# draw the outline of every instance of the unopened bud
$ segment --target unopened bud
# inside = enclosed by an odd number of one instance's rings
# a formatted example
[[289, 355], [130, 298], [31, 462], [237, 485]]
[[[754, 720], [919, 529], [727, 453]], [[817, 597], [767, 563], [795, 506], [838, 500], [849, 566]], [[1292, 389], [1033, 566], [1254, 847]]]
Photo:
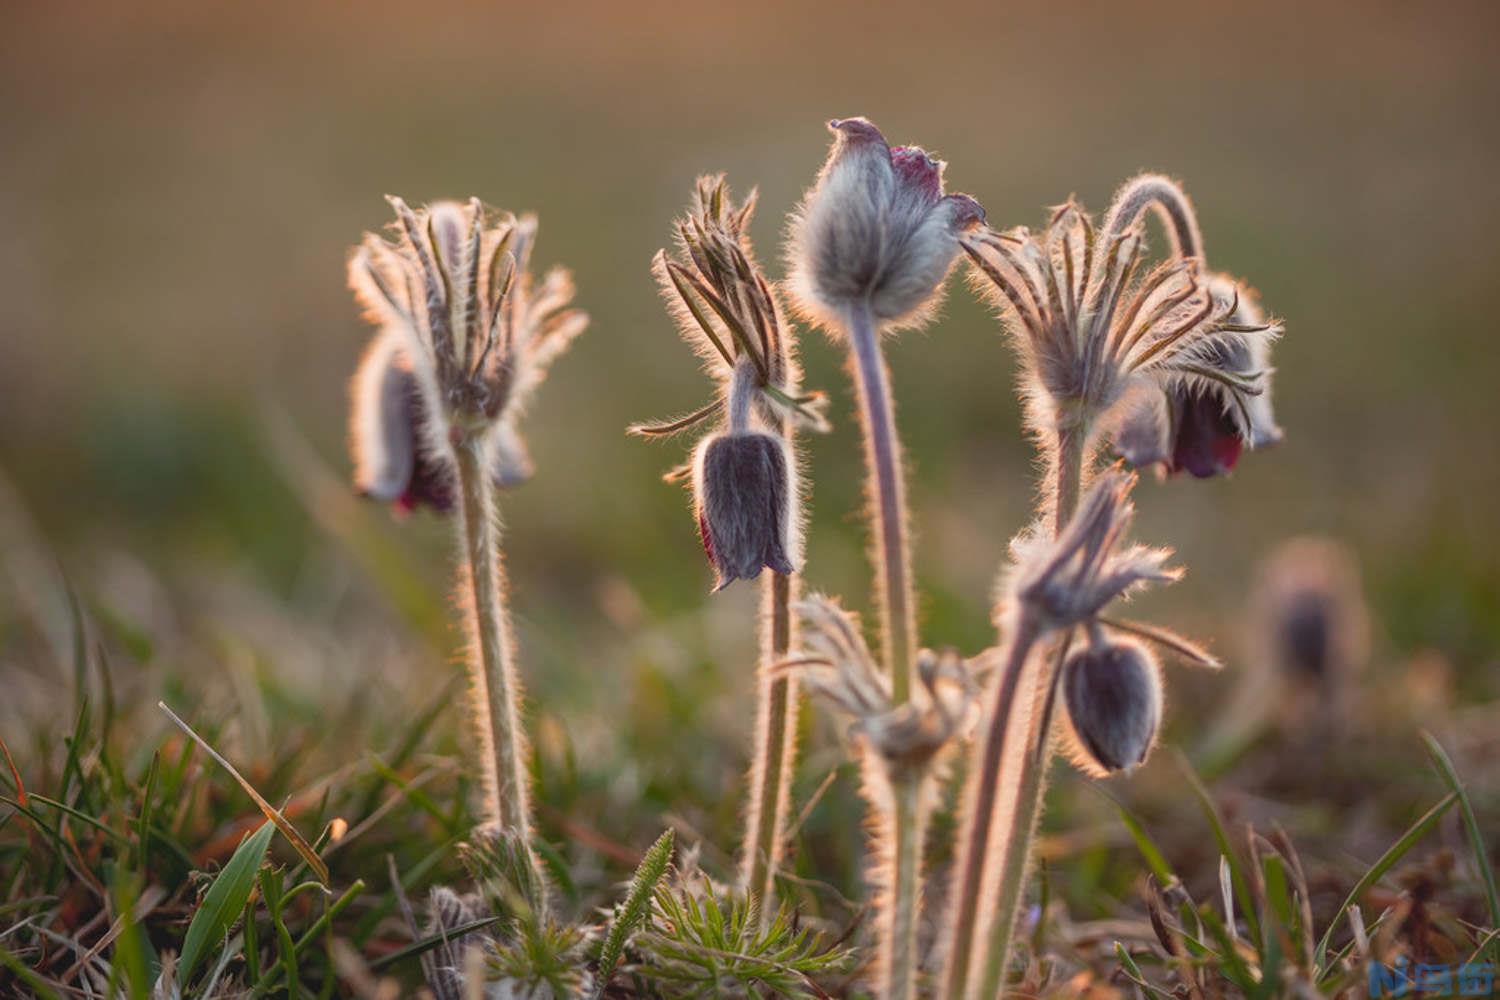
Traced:
[[694, 492], [703, 544], [718, 577], [716, 589], [721, 589], [736, 579], [756, 578], [764, 567], [785, 575], [795, 571], [789, 555], [792, 530], [792, 489], [786, 445], [778, 438], [760, 431], [711, 435], [699, 446], [694, 467]]
[[1074, 759], [1083, 769], [1098, 776], [1131, 768], [1143, 762], [1157, 736], [1162, 710], [1162, 690], [1158, 665], [1145, 648], [1136, 643], [1111, 639], [1073, 653], [1064, 664], [1063, 685], [1067, 709], [1076, 741]]
[[983, 209], [971, 197], [943, 194], [943, 163], [916, 147], [890, 147], [878, 129], [862, 117], [829, 122], [835, 141], [815, 187], [807, 194], [793, 223], [791, 236], [792, 288], [803, 310], [838, 327], [845, 311], [857, 304], [867, 304], [879, 325], [919, 322], [936, 304], [939, 289], [959, 252], [958, 234], [983, 220]]

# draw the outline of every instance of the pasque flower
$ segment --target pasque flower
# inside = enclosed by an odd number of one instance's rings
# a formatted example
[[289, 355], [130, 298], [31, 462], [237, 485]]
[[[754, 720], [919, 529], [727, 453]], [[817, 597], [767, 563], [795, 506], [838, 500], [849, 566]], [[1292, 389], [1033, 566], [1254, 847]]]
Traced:
[[764, 567], [785, 575], [795, 571], [788, 554], [788, 545], [794, 538], [789, 451], [784, 440], [771, 434], [743, 429], [707, 436], [696, 451], [693, 480], [701, 539], [718, 577], [717, 590], [737, 579], [755, 579]]
[[1231, 466], [1240, 446], [1223, 440], [1228, 432], [1254, 447], [1277, 436], [1266, 401], [1269, 371], [1262, 362], [1280, 325], [1266, 320], [1238, 284], [1220, 275], [1203, 275], [1196, 256], [1161, 262], [1140, 278], [1145, 248], [1140, 209], [1133, 218], [1113, 210], [1101, 231], [1081, 207], [1071, 202], [1057, 209], [1044, 231], [978, 229], [962, 239], [983, 291], [1007, 319], [1023, 359], [1030, 421], [1045, 436], [1105, 431], [1120, 452], [1137, 465], [1158, 461], [1202, 475]]
[[[1171, 551], [1127, 543], [1126, 536], [1134, 512], [1130, 497], [1136, 476], [1113, 468], [1100, 473], [1056, 537], [1040, 522], [1012, 543], [1012, 562], [1001, 580], [996, 622], [1004, 641], [997, 657], [1000, 664], [986, 691], [984, 713], [973, 747], [966, 788], [947, 939], [946, 996], [995, 997], [1002, 982], [1035, 819], [1034, 800], [1039, 787], [1022, 780], [1032, 756], [1050, 752], [1051, 717], [1059, 679], [1080, 749], [1074, 758], [1092, 774], [1139, 764], [1153, 741], [1160, 716], [1160, 692], [1154, 662], [1134, 640], [1143, 639], [1198, 664], [1217, 665], [1212, 656], [1166, 629], [1105, 616], [1109, 605], [1149, 585], [1176, 580], [1181, 572], [1166, 565]], [[1056, 675], [1038, 651], [1050, 636], [1070, 636], [1080, 627], [1089, 634], [1089, 648], [1075, 654]]]
[[[1134, 466], [1160, 463], [1168, 473], [1185, 471], [1201, 479], [1231, 471], [1244, 447], [1259, 448], [1278, 442], [1283, 435], [1272, 413], [1270, 345], [1280, 326], [1268, 321], [1253, 292], [1227, 274], [1204, 271], [1204, 283], [1216, 298], [1237, 303], [1228, 323], [1244, 335], [1221, 339], [1205, 348], [1205, 370], [1222, 376], [1217, 379], [1196, 374], [1165, 379], [1158, 387], [1162, 393], [1140, 392], [1118, 414], [1114, 435], [1117, 452]], [[1130, 180], [1115, 197], [1105, 229], [1114, 232], [1130, 226], [1150, 209], [1161, 219], [1175, 258], [1206, 268], [1203, 237], [1191, 202], [1179, 183], [1163, 175], [1145, 173]]]
[[[881, 657], [895, 710], [914, 702], [920, 674], [900, 438], [896, 429], [889, 374], [879, 348], [881, 331], [923, 323], [932, 315], [957, 254], [959, 235], [983, 221], [983, 210], [971, 197], [943, 193], [943, 164], [917, 147], [889, 147], [879, 130], [863, 118], [830, 121], [835, 138], [821, 172], [790, 221], [787, 249], [792, 294], [802, 312], [848, 346], [857, 394], [866, 461]], [[871, 976], [876, 992], [893, 1000], [904, 1000], [915, 993], [923, 840], [932, 803], [932, 767], [866, 768], [872, 811], [882, 822], [872, 843], [875, 883], [883, 887], [877, 901], [878, 958]]]
[[821, 393], [802, 394], [794, 345], [773, 289], [757, 265], [746, 231], [755, 206], [754, 194], [736, 206], [721, 176], [700, 178], [690, 213], [676, 225], [680, 252], [674, 257], [659, 251], [652, 268], [682, 336], [698, 354], [718, 390], [713, 401], [683, 417], [664, 422], [633, 425], [630, 432], [644, 436], [667, 436], [706, 425], [716, 428], [699, 440], [691, 466], [668, 474], [670, 479], [689, 475], [701, 540], [720, 589], [738, 579], [755, 578], [764, 567], [789, 575], [800, 561], [801, 508], [797, 466], [790, 442], [792, 428], [827, 430]]
[[873, 123], [858, 117], [829, 121], [835, 140], [819, 177], [793, 219], [789, 255], [793, 293], [802, 309], [831, 329], [846, 322], [848, 308], [866, 302], [878, 327], [919, 324], [939, 301], [934, 297], [958, 254], [957, 235], [984, 219], [982, 206], [966, 195], [943, 193], [944, 164], [917, 146], [890, 147]]
[[352, 432], [360, 490], [406, 509], [423, 502], [458, 510], [459, 587], [469, 639], [470, 696], [487, 829], [515, 837], [532, 869], [527, 748], [518, 713], [519, 685], [494, 497], [496, 484], [520, 480], [529, 472], [529, 459], [515, 428], [520, 412], [551, 364], [587, 325], [587, 315], [570, 307], [574, 289], [568, 271], [555, 267], [539, 280], [531, 275], [530, 259], [537, 228], [535, 218], [497, 213], [473, 198], [466, 205], [445, 201], [415, 210], [392, 196], [396, 219], [390, 239], [369, 232], [349, 259], [349, 280], [369, 319], [381, 328], [354, 381]]
[[797, 750], [797, 687], [794, 677], [773, 670], [795, 642], [796, 626], [791, 610], [797, 594], [804, 504], [795, 447], [798, 430], [826, 430], [821, 394], [802, 394], [793, 329], [784, 321], [778, 295], [757, 264], [747, 230], [756, 202], [754, 193], [736, 205], [723, 175], [700, 177], [689, 212], [677, 222], [677, 253], [658, 252], [652, 267], [681, 335], [697, 352], [716, 389], [713, 401], [680, 419], [631, 427], [633, 433], [657, 437], [703, 426], [714, 428], [699, 441], [688, 471], [700, 536], [716, 577], [716, 591], [737, 579], [763, 577], [754, 748], [748, 778], [739, 888], [758, 903], [762, 924], [776, 913], [777, 873], [786, 845]]
[[[350, 437], [355, 466], [354, 483], [359, 494], [393, 505], [403, 515], [425, 505], [441, 513], [451, 513], [455, 500], [450, 466], [428, 449], [428, 416], [418, 378], [402, 348], [403, 335], [389, 328], [376, 336], [362, 358], [353, 380]], [[535, 472], [531, 456], [512, 419], [501, 420], [492, 431], [492, 477], [498, 487], [513, 487], [527, 480]]]
[[484, 436], [490, 474], [498, 486], [512, 486], [530, 477], [534, 466], [516, 425], [524, 405], [552, 362], [588, 324], [585, 314], [569, 307], [574, 292], [570, 274], [556, 267], [537, 280], [528, 269], [537, 230], [534, 216], [515, 218], [486, 209], [477, 199], [464, 206], [449, 201], [413, 211], [401, 199], [390, 199], [398, 217], [394, 242], [369, 233], [350, 259], [350, 280], [369, 317], [382, 328], [362, 360], [352, 385], [351, 440], [356, 465], [355, 482], [360, 492], [407, 511], [424, 503], [445, 512], [455, 504], [451, 450], [459, 439]]

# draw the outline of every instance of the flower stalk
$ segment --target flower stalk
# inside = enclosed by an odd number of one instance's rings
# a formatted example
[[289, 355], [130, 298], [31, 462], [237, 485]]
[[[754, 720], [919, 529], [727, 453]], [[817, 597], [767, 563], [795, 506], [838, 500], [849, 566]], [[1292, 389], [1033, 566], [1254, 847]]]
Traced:
[[687, 416], [660, 424], [637, 424], [630, 431], [643, 436], [666, 436], [710, 423], [719, 425], [700, 440], [690, 474], [701, 538], [717, 577], [716, 592], [741, 579], [760, 578], [762, 587], [755, 728], [739, 875], [741, 891], [757, 900], [762, 927], [775, 917], [776, 877], [784, 852], [796, 758], [797, 680], [792, 674], [775, 669], [787, 659], [797, 633], [791, 607], [797, 598], [804, 500], [795, 458], [798, 429], [826, 430], [820, 393], [802, 394], [794, 340], [774, 289], [761, 272], [746, 231], [755, 207], [755, 193], [736, 205], [723, 175], [700, 177], [688, 214], [676, 224], [679, 247], [675, 256], [659, 251], [652, 266], [682, 338], [698, 353], [716, 386], [717, 398]]
[[[951, 719], [930, 695], [914, 699], [920, 677], [904, 477], [889, 377], [879, 340], [882, 332], [928, 321], [941, 299], [941, 288], [959, 251], [958, 236], [981, 223], [984, 210], [968, 196], [944, 193], [943, 164], [917, 146], [890, 147], [879, 129], [863, 118], [830, 121], [834, 142], [817, 181], [793, 217], [788, 251], [793, 294], [802, 313], [847, 344], [858, 403], [866, 463], [882, 682], [864, 681], [861, 686], [879, 693], [844, 702], [868, 732], [860, 750], [872, 820], [872, 882], [876, 889], [877, 952], [873, 987], [880, 996], [902, 1000], [915, 994], [919, 961], [917, 943], [924, 838], [944, 741], [952, 734]], [[932, 728], [941, 738], [913, 760], [885, 728], [890, 718], [935, 720], [946, 719]]]
[[904, 476], [901, 467], [901, 445], [896, 431], [888, 370], [881, 352], [869, 304], [857, 303], [849, 310], [848, 327], [867, 463], [869, 495], [875, 540], [873, 559], [875, 570], [882, 659], [891, 679], [893, 701], [899, 705], [909, 697], [916, 646]]
[[459, 586], [468, 637], [467, 661], [478, 762], [484, 796], [481, 838], [503, 838], [518, 845], [522, 863], [542, 894], [545, 884], [532, 848], [526, 741], [519, 719], [520, 686], [506, 596], [495, 491], [528, 478], [532, 462], [516, 427], [522, 409], [551, 366], [588, 324], [586, 315], [570, 306], [574, 290], [569, 272], [557, 267], [535, 280], [529, 267], [536, 234], [535, 217], [496, 213], [474, 198], [465, 204], [442, 202], [414, 210], [398, 197], [390, 199], [396, 218], [391, 239], [368, 233], [349, 260], [350, 284], [380, 333], [355, 378], [351, 437], [356, 446], [356, 480], [361, 492], [408, 512], [422, 502], [441, 512], [458, 507]]
[[470, 633], [470, 680], [480, 740], [487, 823], [496, 828], [520, 832], [524, 843], [529, 840], [530, 820], [525, 738], [518, 721], [519, 682], [514, 661], [514, 641], [505, 596], [505, 580], [500, 548], [500, 534], [492, 481], [484, 466], [480, 438], [470, 437], [454, 448], [459, 484], [462, 555], [460, 571]]
[[793, 673], [773, 669], [788, 658], [794, 637], [791, 607], [798, 589], [797, 576], [771, 572], [763, 582], [761, 652], [757, 672], [758, 690], [753, 759], [751, 764], [748, 817], [752, 818], [742, 850], [741, 877], [744, 891], [761, 901], [760, 916], [764, 924], [774, 915], [775, 879], [783, 858], [790, 811], [791, 785], [795, 770], [798, 685]]
[[[868, 473], [868, 491], [875, 541], [873, 552], [882, 662], [890, 680], [891, 700], [897, 707], [909, 699], [916, 652], [915, 628], [904, 477], [887, 370], [868, 303], [856, 303], [849, 311], [848, 327]], [[890, 938], [881, 949], [880, 959], [887, 967], [879, 978], [889, 985], [889, 997], [905, 997], [914, 985], [917, 968], [917, 937], [921, 870], [925, 824], [920, 806], [922, 773], [915, 771], [892, 775], [890, 914], [886, 925]]]

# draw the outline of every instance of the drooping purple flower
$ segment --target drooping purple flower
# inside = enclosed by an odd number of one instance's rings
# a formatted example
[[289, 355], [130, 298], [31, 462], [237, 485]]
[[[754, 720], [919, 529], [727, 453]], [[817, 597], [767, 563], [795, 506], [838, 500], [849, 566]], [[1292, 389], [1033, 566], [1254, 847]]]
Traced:
[[[429, 425], [430, 410], [418, 378], [404, 354], [399, 337], [388, 332], [376, 338], [362, 360], [352, 383], [350, 439], [355, 465], [354, 486], [361, 495], [388, 504], [403, 516], [425, 506], [442, 515], [452, 512], [456, 501], [453, 469], [432, 435], [442, 431]], [[492, 476], [499, 487], [510, 487], [525, 481], [533, 471], [525, 445], [507, 421], [503, 420], [492, 429]]]
[[705, 551], [717, 574], [717, 591], [737, 579], [753, 579], [765, 568], [788, 575], [795, 571], [789, 556], [789, 540], [793, 530], [792, 486], [788, 472], [787, 446], [778, 436], [751, 431], [711, 435], [700, 445], [694, 467], [694, 494], [698, 508], [698, 520]]

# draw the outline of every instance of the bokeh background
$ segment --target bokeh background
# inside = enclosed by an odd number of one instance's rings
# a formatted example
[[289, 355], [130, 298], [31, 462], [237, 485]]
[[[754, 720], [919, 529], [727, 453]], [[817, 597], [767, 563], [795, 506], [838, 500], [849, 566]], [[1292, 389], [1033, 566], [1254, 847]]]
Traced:
[[[1490, 4], [829, 4], [372, 4], [13, 4], [5, 12], [0, 47], [0, 617], [0, 725], [43, 730], [70, 681], [51, 653], [67, 645], [62, 580], [72, 582], [117, 653], [114, 682], [153, 701], [163, 691], [235, 723], [245, 757], [299, 726], [336, 762], [446, 690], [456, 672], [447, 612], [449, 526], [427, 515], [399, 521], [347, 493], [346, 381], [368, 335], [344, 282], [346, 248], [388, 219], [384, 192], [416, 201], [470, 195], [542, 217], [538, 262], [569, 264], [594, 325], [554, 370], [525, 426], [540, 474], [503, 501], [515, 602], [540, 753], [598, 781], [588, 823], [637, 846], [669, 811], [731, 847], [748, 723], [754, 587], [714, 597], [681, 489], [660, 481], [683, 447], [626, 439], [625, 425], [697, 406], [707, 387], [666, 319], [647, 268], [700, 172], [725, 170], [738, 190], [760, 187], [756, 245], [778, 275], [783, 219], [823, 159], [827, 117], [867, 114], [895, 141], [921, 143], [949, 160], [949, 187], [977, 195], [995, 223], [1037, 225], [1069, 193], [1100, 210], [1118, 184], [1143, 167], [1179, 176], [1197, 202], [1212, 264], [1248, 278], [1289, 331], [1276, 352], [1276, 404], [1287, 442], [1247, 457], [1229, 480], [1144, 482], [1137, 535], [1178, 548], [1190, 577], [1142, 611], [1207, 639], [1232, 663], [1230, 676], [1183, 683], [1173, 738], [1200, 742], [1234, 686], [1254, 565], [1288, 535], [1330, 533], [1358, 553], [1375, 625], [1375, 684], [1416, 656], [1436, 664], [1457, 705], [1482, 705], [1500, 695], [1500, 553], [1495, 331], [1500, 9]], [[925, 641], [975, 651], [993, 641], [987, 597], [1007, 540], [1026, 521], [1035, 476], [1013, 393], [1014, 363], [992, 320], [956, 280], [941, 322], [889, 347], [911, 470]], [[813, 491], [808, 580], [863, 607], [869, 590], [859, 515], [861, 464], [840, 353], [812, 332], [803, 339], [808, 385], [831, 391], [836, 431], [806, 449]], [[810, 789], [839, 756], [830, 740], [815, 741], [804, 782]], [[846, 788], [812, 824], [845, 822], [857, 807]], [[283, 701], [247, 698], [245, 678], [276, 677]], [[1419, 772], [1422, 756], [1408, 731], [1395, 739]]]

